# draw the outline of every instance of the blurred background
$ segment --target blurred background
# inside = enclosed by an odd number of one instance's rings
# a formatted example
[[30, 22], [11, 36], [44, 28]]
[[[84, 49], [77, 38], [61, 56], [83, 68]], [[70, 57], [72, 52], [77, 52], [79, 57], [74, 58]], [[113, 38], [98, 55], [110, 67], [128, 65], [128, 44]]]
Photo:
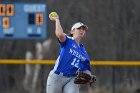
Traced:
[[[56, 37], [54, 33], [54, 22], [49, 21], [48, 15], [51, 11], [55, 11], [59, 14], [62, 26], [65, 33], [68, 33], [72, 26], [75, 22], [80, 21], [86, 24], [89, 28], [82, 42], [85, 46], [91, 60], [102, 61], [133, 61], [131, 60], [139, 61], [140, 59], [140, 11], [139, 13], [140, 7], [140, 0], [46, 0], [47, 8], [47, 38], [44, 40], [37, 39], [33, 40], [15, 39], [14, 40], [10, 39], [0, 39], [0, 59], [18, 59], [33, 60], [31, 59], [40, 60], [54, 60], [57, 58], [59, 51], [59, 46]], [[48, 74], [53, 67], [53, 65], [34, 65], [28, 64], [24, 65], [16, 65], [0, 64], [0, 93], [45, 93], [46, 89], [46, 83]], [[97, 82], [90, 87], [86, 85], [81, 85], [80, 89], [81, 93], [140, 93], [140, 67], [138, 66], [92, 66], [92, 73], [97, 76]], [[45, 0], [8, 0], [14, 2], [41, 2]], [[3, 0], [0, 0], [0, 4]]]

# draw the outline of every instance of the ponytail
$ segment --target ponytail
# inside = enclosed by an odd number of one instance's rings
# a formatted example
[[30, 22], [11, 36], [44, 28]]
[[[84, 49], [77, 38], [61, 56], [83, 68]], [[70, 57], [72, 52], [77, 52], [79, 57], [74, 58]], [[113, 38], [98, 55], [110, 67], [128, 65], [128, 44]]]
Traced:
[[71, 34], [71, 31], [67, 31], [70, 33], [66, 34], [66, 35], [70, 37], [73, 37], [73, 34]]
[[73, 34], [69, 33], [71, 34], [67, 34], [67, 36], [73, 37]]

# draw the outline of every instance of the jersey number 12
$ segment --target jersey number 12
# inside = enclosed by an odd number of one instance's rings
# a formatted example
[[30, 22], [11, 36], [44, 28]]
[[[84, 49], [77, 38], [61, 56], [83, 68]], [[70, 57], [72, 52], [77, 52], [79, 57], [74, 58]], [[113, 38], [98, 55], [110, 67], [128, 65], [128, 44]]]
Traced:
[[78, 67], [78, 65], [80, 60], [76, 58], [74, 58], [72, 63], [70, 64], [76, 67], [77, 69]]

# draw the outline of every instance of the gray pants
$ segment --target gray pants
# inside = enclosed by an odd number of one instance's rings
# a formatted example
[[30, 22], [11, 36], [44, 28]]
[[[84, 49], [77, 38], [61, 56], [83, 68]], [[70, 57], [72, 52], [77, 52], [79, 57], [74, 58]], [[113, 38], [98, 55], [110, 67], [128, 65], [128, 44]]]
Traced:
[[49, 74], [47, 81], [46, 92], [47, 93], [79, 93], [79, 88], [77, 84], [74, 84], [74, 77], [66, 77], [61, 74], [58, 75], [54, 73], [53, 73]]

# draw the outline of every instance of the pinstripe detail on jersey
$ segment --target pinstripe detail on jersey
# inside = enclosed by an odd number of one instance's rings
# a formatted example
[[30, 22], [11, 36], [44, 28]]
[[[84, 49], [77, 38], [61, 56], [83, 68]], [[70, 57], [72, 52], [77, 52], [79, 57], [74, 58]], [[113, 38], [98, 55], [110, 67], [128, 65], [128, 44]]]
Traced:
[[52, 72], [55, 72], [56, 71], [59, 64], [59, 62], [60, 56], [59, 56], [56, 61], [55, 64], [54, 68]]

